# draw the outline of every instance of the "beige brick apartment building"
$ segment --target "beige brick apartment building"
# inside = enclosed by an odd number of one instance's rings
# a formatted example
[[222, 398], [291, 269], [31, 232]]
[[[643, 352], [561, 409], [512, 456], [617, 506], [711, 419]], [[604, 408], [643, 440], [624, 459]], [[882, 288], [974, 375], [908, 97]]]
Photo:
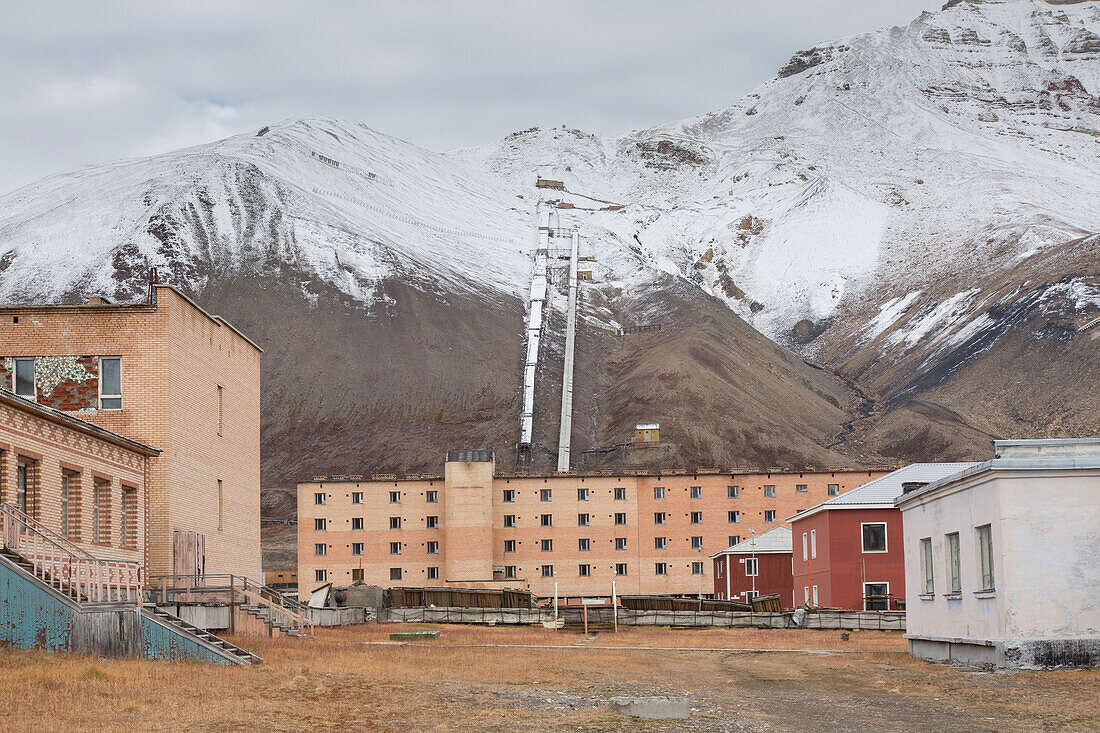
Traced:
[[[260, 348], [219, 317], [208, 314], [172, 286], [154, 285], [149, 303], [119, 306], [98, 298], [85, 305], [0, 307], [0, 386], [22, 397], [161, 451], [144, 469], [147, 569], [150, 574], [189, 573], [234, 573], [260, 580], [259, 478]], [[93, 474], [74, 464], [81, 475], [80, 532], [85, 532]], [[2, 483], [7, 496], [13, 496], [17, 456], [14, 448], [5, 453]], [[49, 460], [49, 474], [41, 474], [43, 491], [59, 492], [63, 476]], [[60, 522], [60, 493], [57, 502], [44, 503], [51, 522]], [[110, 517], [119, 518], [115, 494], [110, 494]], [[121, 493], [122, 479], [111, 479]]]
[[537, 596], [553, 595], [555, 581], [562, 596], [610, 596], [612, 580], [620, 593], [710, 594], [713, 588], [709, 556], [751, 535], [777, 526], [783, 519], [884, 474], [884, 470], [823, 470], [798, 472], [652, 473], [629, 475], [577, 475], [497, 476], [490, 451], [451, 451], [443, 476], [317, 479], [298, 483], [299, 587], [303, 597], [325, 581], [343, 586], [358, 581], [385, 586], [441, 586], [453, 584], [530, 588]]

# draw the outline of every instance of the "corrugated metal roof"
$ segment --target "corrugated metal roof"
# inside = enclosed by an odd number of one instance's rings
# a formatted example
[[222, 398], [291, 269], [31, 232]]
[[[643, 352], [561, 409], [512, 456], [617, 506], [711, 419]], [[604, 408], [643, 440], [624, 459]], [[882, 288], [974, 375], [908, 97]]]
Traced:
[[977, 465], [977, 462], [953, 462], [951, 463], [915, 463], [901, 468], [833, 498], [797, 515], [799, 519], [822, 510], [856, 505], [860, 506], [878, 504], [893, 506], [895, 499], [903, 493], [903, 484], [910, 482], [933, 482], [955, 474]]
[[783, 524], [758, 535], [752, 536], [739, 543], [711, 556], [712, 557], [728, 554], [780, 552], [792, 552], [792, 530]]

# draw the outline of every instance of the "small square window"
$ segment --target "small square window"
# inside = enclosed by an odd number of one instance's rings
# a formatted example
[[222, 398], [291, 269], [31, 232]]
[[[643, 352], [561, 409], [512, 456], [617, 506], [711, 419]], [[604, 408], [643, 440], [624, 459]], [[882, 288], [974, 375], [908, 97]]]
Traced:
[[542, 539], [540, 542], [541, 547], [541, 551], [545, 552], [549, 552], [553, 551], [553, 539]]
[[427, 569], [427, 580], [438, 580], [439, 576], [439, 567], [435, 566], [429, 566]]
[[552, 527], [552, 514], [542, 514], [540, 517], [540, 526], [545, 527]]
[[764, 510], [764, 521], [767, 523], [771, 523], [776, 521], [776, 510]]
[[430, 515], [426, 517], [426, 529], [438, 529], [438, 515]]
[[627, 563], [617, 563], [615, 566], [615, 576], [627, 576]]
[[702, 490], [701, 486], [691, 486], [690, 489], [690, 499], [702, 499]]
[[517, 566], [505, 566], [504, 573], [505, 579], [515, 579], [517, 576]]
[[614, 525], [626, 525], [626, 513], [624, 512], [614, 513]]
[[656, 512], [654, 515], [654, 525], [662, 525], [666, 524], [666, 514], [663, 512]]
[[363, 492], [353, 492], [351, 495], [351, 500], [352, 504], [363, 504]]
[[655, 500], [661, 500], [665, 498], [665, 487], [654, 487], [653, 491]]
[[315, 582], [325, 582], [327, 579], [327, 570], [319, 569], [315, 571]]
[[389, 502], [392, 504], [396, 503], [400, 503], [401, 499], [401, 495], [400, 491], [389, 491]]
[[830, 497], [834, 496], [838, 496], [840, 492], [840, 484], [828, 484], [827, 491]]
[[402, 546], [400, 542], [389, 542], [389, 553], [392, 555], [400, 555], [402, 550]]
[[615, 487], [614, 490], [614, 500], [619, 501], [626, 501], [626, 487]]
[[390, 521], [389, 524], [391, 529], [401, 529], [401, 517], [396, 516], [394, 517], [390, 517]]
[[315, 518], [315, 531], [326, 531], [326, 519], [322, 518]]
[[660, 563], [655, 563], [655, 575], [662, 576], [667, 575], [667, 564], [663, 562], [658, 562]]
[[362, 556], [364, 553], [364, 543], [352, 543], [352, 555], [357, 556]]
[[663, 537], [654, 537], [654, 548], [658, 550], [665, 550], [667, 543], [667, 538]]
[[581, 577], [590, 577], [591, 573], [591, 566], [588, 564], [580, 564], [578, 567], [578, 575]]
[[704, 563], [700, 561], [693, 561], [692, 564], [692, 575], [700, 575], [704, 574]]
[[364, 570], [361, 568], [355, 568], [351, 570], [352, 583], [362, 583], [364, 580]]
[[796, 484], [796, 492], [807, 492], [808, 490], [808, 485], [806, 484]]
[[692, 549], [698, 550], [703, 547], [703, 536], [693, 536], [691, 539], [691, 545]]
[[364, 529], [364, 518], [361, 517], [351, 518], [351, 529], [356, 531]]
[[315, 543], [315, 556], [325, 556], [327, 553], [327, 545], [323, 543]]
[[615, 544], [615, 550], [619, 551], [623, 551], [627, 549], [627, 538], [615, 538], [614, 542]]
[[586, 513], [578, 514], [578, 526], [590, 526], [590, 516]]
[[578, 551], [589, 551], [590, 547], [590, 539], [586, 538], [578, 538]]
[[741, 541], [741, 536], [736, 535], [732, 536], [728, 536], [728, 546], [732, 547], [733, 546], [739, 544]]
[[543, 565], [541, 568], [541, 573], [542, 577], [553, 577], [554, 573], [553, 565]]
[[765, 498], [774, 498], [776, 495], [776, 487], [773, 485], [765, 485], [763, 488]]
[[577, 488], [577, 501], [589, 501], [589, 490], [586, 488]]
[[516, 552], [516, 540], [504, 540], [504, 553], [512, 553]]
[[886, 523], [862, 523], [862, 541], [864, 553], [882, 553], [887, 551]]
[[426, 492], [425, 499], [426, 503], [438, 503], [438, 492], [435, 490], [430, 490]]
[[439, 554], [439, 545], [438, 541], [428, 541], [426, 544], [426, 550], [427, 554]]
[[739, 498], [739, 487], [731, 485], [727, 487], [727, 498]]
[[315, 494], [315, 505], [325, 505], [326, 501], [326, 497], [325, 493], [319, 492]]
[[503, 503], [511, 503], [515, 501], [515, 491], [510, 489], [504, 489], [503, 492]]
[[390, 568], [390, 580], [402, 580], [402, 568]]
[[540, 502], [550, 502], [552, 499], [552, 489], [545, 488], [540, 490]]
[[516, 516], [510, 514], [508, 515], [504, 515], [503, 524], [504, 528], [514, 528], [516, 525]]
[[693, 511], [690, 515], [690, 520], [691, 524], [702, 524], [702, 511]]
[[740, 523], [740, 511], [732, 510], [728, 512], [728, 523]]

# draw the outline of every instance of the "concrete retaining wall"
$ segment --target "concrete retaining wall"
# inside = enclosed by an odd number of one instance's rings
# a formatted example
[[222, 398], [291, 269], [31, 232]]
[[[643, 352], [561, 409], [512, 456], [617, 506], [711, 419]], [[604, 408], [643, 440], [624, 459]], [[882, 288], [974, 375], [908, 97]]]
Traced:
[[[824, 611], [806, 614], [800, 626], [795, 624], [792, 612], [778, 613], [729, 612], [713, 611], [638, 611], [619, 608], [617, 616], [619, 625], [628, 626], [678, 626], [744, 628], [794, 628], [856, 630], [905, 630], [905, 614], [896, 612], [858, 612]], [[436, 608], [398, 608], [379, 611], [379, 622], [467, 623], [472, 624], [536, 624], [554, 620], [552, 611], [541, 609]], [[612, 624], [612, 609], [608, 607], [589, 608], [588, 619], [590, 624]], [[580, 620], [580, 610], [570, 609], [562, 613], [575, 623]]]

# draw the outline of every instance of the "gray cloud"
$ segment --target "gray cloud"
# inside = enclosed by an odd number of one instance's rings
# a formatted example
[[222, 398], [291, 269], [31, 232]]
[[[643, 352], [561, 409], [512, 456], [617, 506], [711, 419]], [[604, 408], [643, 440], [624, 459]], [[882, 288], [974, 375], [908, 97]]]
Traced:
[[798, 0], [699, 2], [468, 1], [464, 2], [272, 2], [28, 3], [7, 6], [0, 39], [0, 191], [7, 191], [55, 171], [119, 158], [152, 154], [208, 141], [294, 116], [325, 115], [361, 121], [383, 132], [438, 150], [484, 143], [526, 126], [566, 124], [600, 134], [615, 134], [724, 107], [773, 75], [793, 52], [820, 42], [906, 22], [941, 3], [924, 0], [849, 0], [844, 3]]

